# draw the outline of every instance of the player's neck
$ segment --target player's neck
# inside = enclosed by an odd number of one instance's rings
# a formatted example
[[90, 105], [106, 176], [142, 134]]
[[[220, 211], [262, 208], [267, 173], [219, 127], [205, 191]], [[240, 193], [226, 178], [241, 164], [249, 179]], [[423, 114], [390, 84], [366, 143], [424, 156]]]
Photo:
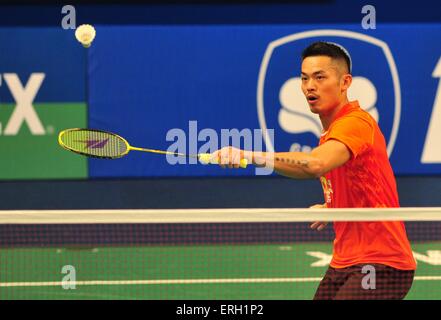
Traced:
[[339, 112], [345, 105], [349, 103], [349, 101], [347, 97], [344, 97], [342, 101], [330, 112], [325, 115], [320, 115], [320, 118], [323, 128], [324, 131], [327, 131], [332, 122], [334, 121], [336, 116]]

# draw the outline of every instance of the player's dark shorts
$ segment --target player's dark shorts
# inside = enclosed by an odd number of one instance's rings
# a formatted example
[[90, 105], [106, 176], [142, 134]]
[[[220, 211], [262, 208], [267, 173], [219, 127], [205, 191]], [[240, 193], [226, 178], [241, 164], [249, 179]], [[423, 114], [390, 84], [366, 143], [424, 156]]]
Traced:
[[412, 285], [415, 271], [400, 270], [385, 265], [377, 264], [363, 264], [344, 268], [335, 268], [329, 267], [316, 292], [313, 300], [363, 300], [367, 299], [378, 300], [395, 300], [404, 299]]

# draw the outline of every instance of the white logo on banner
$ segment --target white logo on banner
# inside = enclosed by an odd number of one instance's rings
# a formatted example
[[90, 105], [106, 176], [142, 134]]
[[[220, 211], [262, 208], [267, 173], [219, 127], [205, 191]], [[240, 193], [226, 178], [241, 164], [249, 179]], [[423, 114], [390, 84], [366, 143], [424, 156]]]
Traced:
[[[278, 117], [281, 128], [289, 133], [296, 133], [311, 132], [319, 139], [321, 132], [321, 124], [318, 116], [312, 113], [309, 108], [308, 104], [301, 89], [301, 80], [299, 76], [288, 80], [284, 83], [280, 91], [279, 99], [282, 106]], [[351, 87], [349, 88], [348, 95], [350, 100], [358, 100], [361, 106], [372, 115], [374, 119], [378, 122], [379, 118], [379, 114], [376, 106], [377, 96], [377, 92], [375, 87], [369, 79], [362, 77], [354, 77]]]
[[[352, 39], [368, 43], [378, 47], [382, 50], [386, 60], [392, 80], [394, 97], [394, 112], [391, 132], [388, 141], [387, 150], [389, 155], [391, 154], [395, 144], [399, 128], [401, 111], [401, 92], [397, 68], [391, 52], [388, 46], [385, 42], [373, 37], [363, 34], [350, 31], [324, 29], [326, 30], [315, 30], [297, 33], [272, 41], [268, 46], [264, 55], [260, 69], [258, 81], [257, 94], [257, 105], [259, 122], [263, 132], [265, 133], [267, 129], [267, 125], [265, 116], [264, 97], [264, 84], [272, 54], [276, 48], [298, 40], [316, 37], [340, 37]], [[284, 83], [279, 93], [279, 99], [282, 107], [278, 115], [279, 126], [288, 133], [294, 133], [296, 134], [308, 132], [313, 133], [316, 137], [320, 137], [322, 128], [318, 117], [310, 112], [309, 107], [301, 90], [300, 78], [291, 78]], [[348, 97], [352, 100], [358, 100], [363, 107], [378, 121], [381, 118], [376, 105], [377, 101], [377, 91], [373, 83], [368, 79], [364, 77], [354, 77], [353, 82], [348, 92]], [[271, 141], [264, 136], [268, 151], [274, 151], [274, 147]], [[291, 147], [291, 151], [297, 151], [298, 147], [298, 143], [294, 143]]]
[[441, 163], [441, 145], [440, 141], [441, 133], [441, 81], [439, 80], [441, 77], [441, 56], [439, 60], [433, 71], [432, 76], [434, 78], [438, 78], [438, 86], [436, 94], [434, 101], [433, 109], [429, 126], [425, 142], [421, 159], [421, 163]]
[[33, 106], [33, 102], [40, 88], [45, 77], [45, 73], [32, 73], [25, 87], [23, 86], [16, 73], [4, 73], [3, 77], [16, 103], [15, 108], [5, 128], [4, 132], [0, 134], [7, 135], [17, 135], [23, 123], [26, 122], [30, 130], [33, 135], [45, 135], [45, 130]]

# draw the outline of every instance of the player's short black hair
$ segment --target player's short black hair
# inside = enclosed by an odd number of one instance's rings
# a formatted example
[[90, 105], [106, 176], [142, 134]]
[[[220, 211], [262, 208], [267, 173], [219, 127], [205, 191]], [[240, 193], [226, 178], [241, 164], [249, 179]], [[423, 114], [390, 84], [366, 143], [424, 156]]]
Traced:
[[349, 73], [351, 73], [352, 65], [351, 58], [347, 50], [342, 46], [336, 43], [320, 41], [311, 44], [303, 50], [302, 55], [302, 62], [306, 57], [317, 56], [326, 56], [330, 57], [334, 59], [341, 59], [345, 61], [347, 65]]

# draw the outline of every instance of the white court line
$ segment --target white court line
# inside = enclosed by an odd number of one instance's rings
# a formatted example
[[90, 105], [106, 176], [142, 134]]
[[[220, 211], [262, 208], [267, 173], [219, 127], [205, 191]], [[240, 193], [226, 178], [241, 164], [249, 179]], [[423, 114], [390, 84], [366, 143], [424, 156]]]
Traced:
[[[318, 282], [322, 280], [322, 277], [307, 277], [303, 278], [248, 278], [226, 279], [169, 279], [147, 280], [102, 280], [76, 281], [75, 284], [79, 286], [86, 285], [160, 285], [167, 284], [165, 285], [174, 284], [204, 284], [249, 283], [287, 283], [310, 282]], [[34, 287], [57, 286], [62, 286], [62, 281], [55, 281], [53, 282], [8, 282], [0, 283], [0, 287]], [[441, 276], [416, 276], [413, 280], [422, 281], [437, 281], [441, 280]]]

